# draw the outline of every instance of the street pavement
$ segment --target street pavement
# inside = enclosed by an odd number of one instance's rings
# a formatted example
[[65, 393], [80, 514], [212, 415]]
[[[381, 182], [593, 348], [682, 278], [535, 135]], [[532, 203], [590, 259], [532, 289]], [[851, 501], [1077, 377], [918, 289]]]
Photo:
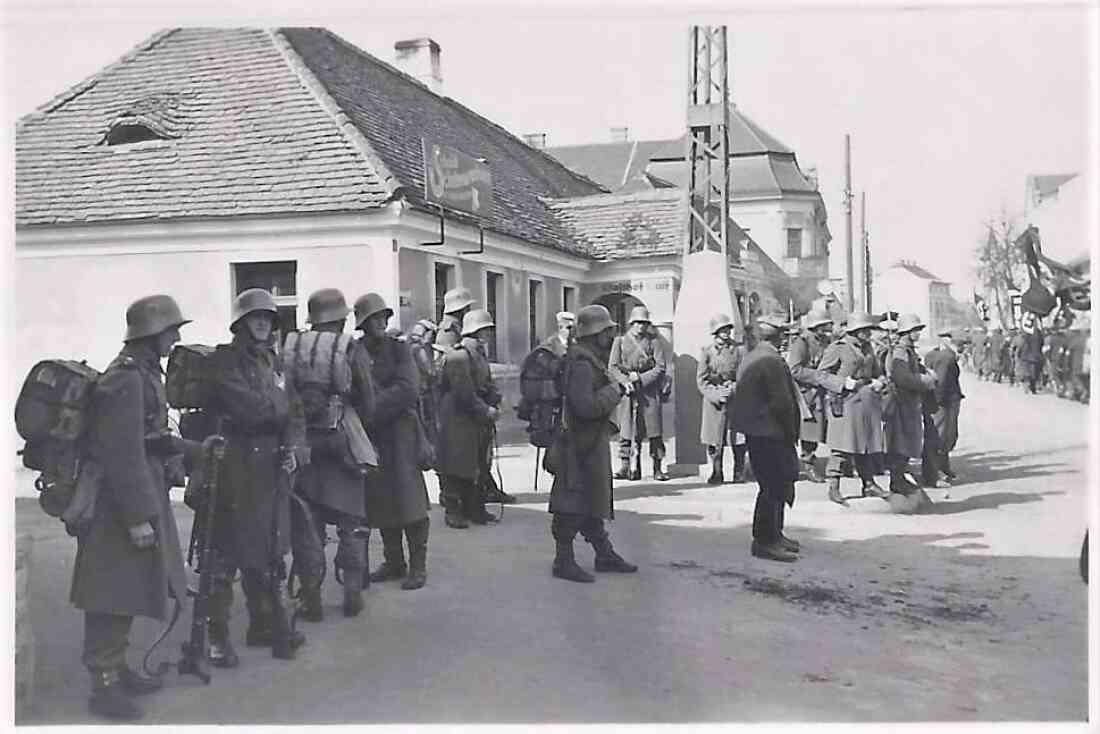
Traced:
[[[239, 591], [232, 627], [241, 657], [240, 669], [216, 672], [211, 686], [169, 672], [165, 690], [144, 699], [147, 723], [200, 724], [705, 722], [1084, 721], [1087, 716], [1087, 588], [1077, 574], [1077, 557], [1086, 524], [1087, 407], [1050, 396], [1030, 396], [965, 375], [960, 444], [952, 461], [962, 481], [949, 492], [928, 490], [935, 503], [927, 515], [893, 516], [882, 499], [852, 499], [850, 509], [827, 502], [824, 485], [800, 482], [786, 532], [802, 541], [802, 559], [794, 565], [763, 561], [748, 555], [755, 484], [707, 486], [702, 476], [669, 481], [616, 482], [616, 516], [609, 529], [618, 551], [641, 567], [634, 575], [599, 574], [595, 584], [577, 584], [551, 578], [547, 474], [533, 492], [534, 449], [520, 444], [501, 447], [499, 465], [505, 488], [522, 502], [505, 508], [500, 525], [459, 530], [444, 527], [439, 506], [432, 506], [427, 587], [405, 592], [394, 582], [371, 586], [363, 615], [349, 620], [340, 615], [340, 589], [328, 574], [324, 623], [299, 625], [309, 639], [294, 663], [274, 660], [267, 651], [243, 647], [245, 613]], [[86, 709], [87, 679], [79, 664], [82, 616], [67, 603], [75, 543], [29, 499], [18, 499], [17, 532], [33, 532], [32, 611], [37, 657], [35, 710], [24, 724], [96, 724]], [[151, 620], [137, 621], [130, 661], [134, 666], [161, 628]], [[188, 612], [154, 660], [174, 659], [189, 628]], [[182, 538], [188, 538], [192, 514], [180, 503], [176, 508]], [[577, 538], [577, 559], [591, 570], [592, 550]], [[382, 560], [378, 534], [370, 539], [372, 565]], [[847, 495], [859, 494], [855, 480], [847, 480]]]

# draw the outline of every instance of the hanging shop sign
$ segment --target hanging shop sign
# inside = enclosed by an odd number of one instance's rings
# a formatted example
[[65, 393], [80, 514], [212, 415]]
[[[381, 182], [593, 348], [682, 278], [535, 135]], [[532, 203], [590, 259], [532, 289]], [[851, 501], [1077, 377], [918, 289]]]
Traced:
[[488, 217], [492, 210], [492, 178], [488, 163], [424, 137], [422, 141], [425, 170], [425, 197], [428, 202], [483, 218]]

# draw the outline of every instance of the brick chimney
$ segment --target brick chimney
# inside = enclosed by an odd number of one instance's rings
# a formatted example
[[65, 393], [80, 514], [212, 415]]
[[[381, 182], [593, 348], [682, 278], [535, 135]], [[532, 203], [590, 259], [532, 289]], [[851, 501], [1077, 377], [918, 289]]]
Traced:
[[441, 49], [438, 43], [427, 37], [397, 41], [394, 45], [396, 66], [425, 85], [434, 93], [442, 95], [442, 80], [440, 59]]

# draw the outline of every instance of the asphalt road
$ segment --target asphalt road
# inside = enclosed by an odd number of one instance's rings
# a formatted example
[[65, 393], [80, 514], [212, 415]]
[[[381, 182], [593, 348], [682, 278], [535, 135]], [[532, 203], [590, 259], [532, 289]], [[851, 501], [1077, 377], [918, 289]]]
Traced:
[[[1087, 407], [966, 379], [960, 443], [953, 462], [963, 481], [922, 516], [890, 515], [883, 500], [854, 500], [848, 510], [827, 502], [824, 486], [800, 482], [798, 500], [788, 515], [788, 534], [802, 539], [802, 560], [795, 564], [764, 562], [748, 555], [755, 485], [706, 486], [699, 478], [617, 484], [612, 538], [621, 553], [641, 567], [634, 576], [600, 575], [595, 584], [581, 585], [550, 578], [553, 543], [545, 506], [549, 477], [540, 477], [540, 493], [531, 493], [533, 453], [527, 446], [503, 447], [500, 462], [507, 490], [520, 495], [523, 504], [506, 507], [501, 525], [461, 531], [443, 527], [441, 510], [433, 506], [427, 587], [406, 593], [395, 582], [371, 586], [364, 615], [345, 620], [339, 610], [340, 588], [326, 581], [326, 621], [300, 624], [309, 639], [295, 662], [274, 661], [267, 652], [238, 646], [243, 662], [238, 670], [218, 671], [211, 686], [171, 673], [164, 691], [144, 699], [147, 723], [192, 724], [703, 722], [812, 721], [1084, 721], [1087, 716], [1087, 593], [1075, 563], [1086, 524]], [[32, 609], [37, 653], [36, 706], [26, 724], [96, 723], [86, 710], [87, 679], [78, 662], [83, 618], [66, 602], [75, 543], [25, 498], [17, 501], [17, 531], [34, 533]], [[143, 619], [136, 625], [131, 661], [135, 666], [159, 627]], [[187, 614], [157, 659], [175, 658], [188, 626]], [[246, 619], [240, 594], [231, 629], [242, 641]], [[177, 505], [182, 538], [187, 538], [191, 512]], [[578, 559], [591, 569], [592, 551], [578, 540]], [[371, 538], [372, 564], [381, 560], [378, 536]]]

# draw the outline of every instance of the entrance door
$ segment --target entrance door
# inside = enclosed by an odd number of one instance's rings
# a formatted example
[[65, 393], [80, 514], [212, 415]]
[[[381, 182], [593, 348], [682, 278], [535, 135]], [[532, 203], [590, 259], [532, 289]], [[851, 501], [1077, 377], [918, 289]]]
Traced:
[[617, 322], [617, 331], [619, 335], [625, 333], [629, 325], [627, 321], [632, 309], [638, 306], [646, 306], [642, 301], [630, 294], [622, 293], [609, 293], [598, 298], [594, 303], [606, 307], [610, 313], [613, 320]]

